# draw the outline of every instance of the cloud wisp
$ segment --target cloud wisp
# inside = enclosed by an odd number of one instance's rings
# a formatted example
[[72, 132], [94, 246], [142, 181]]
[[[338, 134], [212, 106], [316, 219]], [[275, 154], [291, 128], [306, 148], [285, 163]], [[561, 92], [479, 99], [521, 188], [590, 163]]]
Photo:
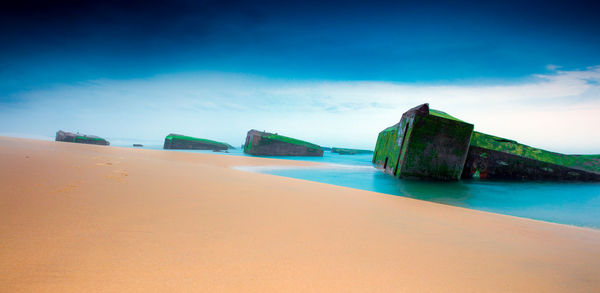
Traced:
[[50, 136], [60, 128], [113, 137], [160, 141], [165, 134], [172, 131], [224, 140], [237, 144], [242, 142], [246, 131], [251, 128], [270, 130], [310, 140], [321, 144], [368, 148], [373, 147], [378, 131], [397, 122], [404, 111], [420, 103], [429, 102], [431, 107], [445, 111], [475, 125], [476, 130], [512, 138], [528, 144], [562, 152], [600, 152], [600, 137], [596, 129], [600, 122], [600, 65], [582, 70], [562, 71], [557, 66], [552, 73], [533, 76], [525, 82], [497, 85], [408, 84], [376, 81], [303, 81], [265, 78], [254, 76], [208, 72], [156, 76], [148, 79], [118, 80], [97, 80], [18, 93], [0, 99], [1, 123], [0, 132]]

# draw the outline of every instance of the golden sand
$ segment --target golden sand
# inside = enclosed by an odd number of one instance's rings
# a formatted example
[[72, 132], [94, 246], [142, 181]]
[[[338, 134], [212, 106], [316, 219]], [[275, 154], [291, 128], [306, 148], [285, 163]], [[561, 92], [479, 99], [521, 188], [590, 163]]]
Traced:
[[505, 216], [336, 186], [268, 175], [243, 172], [231, 168], [240, 165], [305, 165], [314, 163], [256, 158], [110, 147], [8, 138], [0, 138], [0, 292], [265, 292], [274, 291], [403, 292], [600, 292], [600, 231]]

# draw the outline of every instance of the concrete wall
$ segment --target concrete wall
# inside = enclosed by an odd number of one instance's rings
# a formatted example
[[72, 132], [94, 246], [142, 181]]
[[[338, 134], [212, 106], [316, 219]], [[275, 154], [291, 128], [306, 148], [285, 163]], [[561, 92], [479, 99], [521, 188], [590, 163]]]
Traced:
[[399, 123], [380, 132], [373, 157], [373, 163], [387, 173], [397, 177], [412, 177], [448, 180], [457, 180], [461, 178], [498, 179], [517, 180], [561, 180], [600, 181], [600, 156], [580, 155], [567, 155], [547, 151], [520, 144], [515, 141], [473, 131], [473, 125], [459, 120], [443, 112], [429, 109], [427, 103], [411, 109], [404, 113]]
[[425, 116], [415, 116], [411, 131], [405, 138], [405, 150], [401, 160], [401, 169], [398, 175], [406, 177], [423, 177], [447, 180], [456, 180], [460, 179], [467, 156], [471, 135], [473, 131], [473, 125], [463, 122], [443, 118], [431, 115]]
[[111, 145], [107, 140], [93, 136], [89, 136], [82, 134], [77, 134], [60, 130], [56, 134], [55, 141], [67, 142], [87, 144], [106, 145]]
[[460, 178], [467, 155], [471, 134], [473, 130], [473, 125], [468, 123], [436, 116], [429, 114], [429, 108], [427, 104], [422, 104], [404, 113], [399, 123], [383, 131], [379, 135], [373, 158], [373, 163], [395, 177], [420, 177], [447, 180], [456, 180]]
[[463, 173], [462, 178], [498, 179], [515, 180], [533, 180], [574, 181], [600, 181], [600, 174], [596, 173], [545, 162], [497, 151], [479, 147], [471, 146], [469, 152]]
[[207, 143], [207, 142], [187, 140], [183, 139], [173, 138], [171, 139], [165, 139], [164, 145], [163, 149], [184, 149], [207, 150], [227, 150], [229, 147], [223, 145]]
[[247, 135], [246, 142], [244, 145], [244, 152], [248, 154], [260, 156], [323, 156], [323, 150], [320, 148], [313, 148], [302, 145], [285, 142], [267, 138], [272, 133], [258, 131], [254, 130], [250, 130]]

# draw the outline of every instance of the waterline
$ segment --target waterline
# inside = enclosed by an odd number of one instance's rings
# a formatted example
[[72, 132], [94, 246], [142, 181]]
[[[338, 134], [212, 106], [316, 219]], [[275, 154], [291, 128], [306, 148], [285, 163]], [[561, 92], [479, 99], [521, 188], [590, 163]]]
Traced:
[[[255, 172], [318, 182], [429, 201], [478, 210], [551, 222], [600, 229], [600, 183], [574, 182], [538, 182], [490, 181], [473, 179], [453, 182], [446, 182], [422, 180], [401, 180], [385, 174], [371, 164], [372, 155], [340, 155], [326, 151], [323, 157], [271, 157], [271, 158], [317, 162], [322, 164], [315, 166], [239, 166], [234, 169], [249, 172]], [[210, 153], [223, 155], [248, 156], [238, 149], [225, 153], [216, 153], [209, 151], [199, 151], [187, 150], [184, 152]]]
[[363, 166], [326, 165], [317, 167], [275, 167], [271, 166], [255, 168], [246, 168], [242, 170], [312, 181], [406, 197], [467, 208], [502, 214], [571, 225], [600, 229], [600, 183], [571, 182], [525, 182], [503, 181], [468, 180], [452, 182], [446, 182], [422, 180], [403, 180], [392, 177], [373, 167]]

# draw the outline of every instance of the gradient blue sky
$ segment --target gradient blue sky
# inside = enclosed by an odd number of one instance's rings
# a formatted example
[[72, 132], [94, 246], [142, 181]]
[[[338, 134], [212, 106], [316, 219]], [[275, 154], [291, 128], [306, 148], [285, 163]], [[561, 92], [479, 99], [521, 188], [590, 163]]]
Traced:
[[59, 128], [104, 136], [113, 141], [160, 141], [169, 132], [179, 132], [241, 144], [248, 128], [260, 128], [311, 140], [319, 144], [372, 148], [379, 130], [396, 122], [405, 110], [424, 101], [475, 124], [476, 129], [510, 137], [529, 144], [565, 152], [600, 152], [599, 118], [600, 24], [600, 3], [589, 1], [500, 1], [493, 3], [470, 1], [436, 2], [432, 1], [390, 2], [251, 1], [104, 1], [17, 1], [0, 5], [0, 134], [50, 138]]

